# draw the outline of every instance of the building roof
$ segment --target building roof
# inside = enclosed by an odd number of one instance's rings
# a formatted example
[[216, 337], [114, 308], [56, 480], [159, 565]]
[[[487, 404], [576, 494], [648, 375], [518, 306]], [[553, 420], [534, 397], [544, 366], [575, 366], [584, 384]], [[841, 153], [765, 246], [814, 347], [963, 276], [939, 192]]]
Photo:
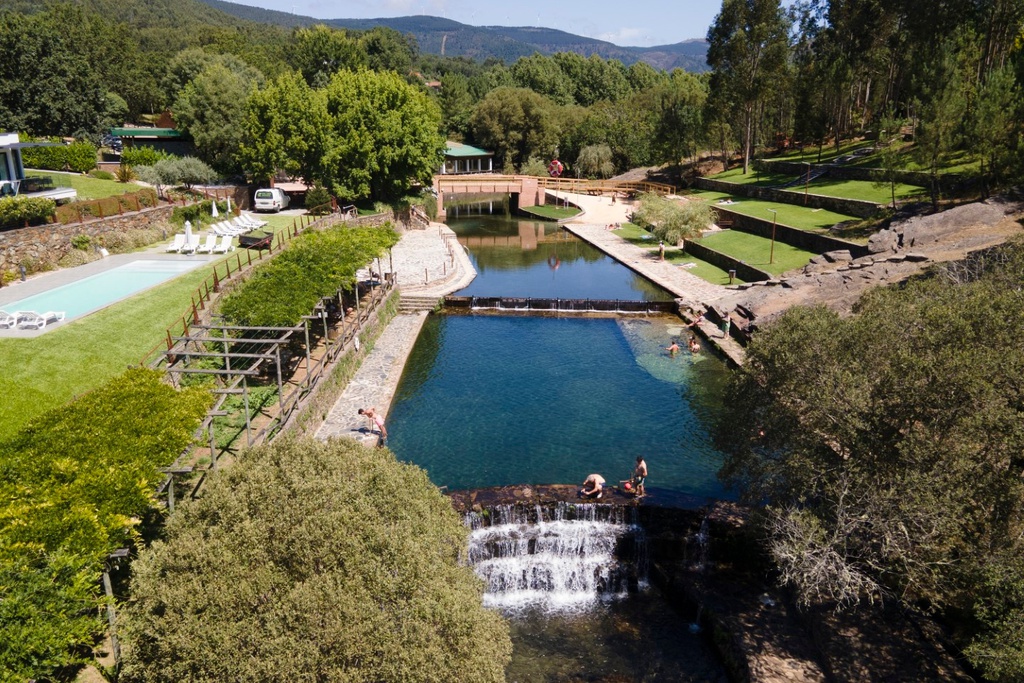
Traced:
[[472, 157], [480, 157], [493, 156], [494, 152], [490, 152], [458, 142], [448, 141], [446, 145], [445, 157], [452, 157], [461, 158]]
[[138, 127], [117, 127], [110, 129], [110, 134], [118, 137], [127, 138], [180, 138], [184, 135], [179, 131], [172, 128]]

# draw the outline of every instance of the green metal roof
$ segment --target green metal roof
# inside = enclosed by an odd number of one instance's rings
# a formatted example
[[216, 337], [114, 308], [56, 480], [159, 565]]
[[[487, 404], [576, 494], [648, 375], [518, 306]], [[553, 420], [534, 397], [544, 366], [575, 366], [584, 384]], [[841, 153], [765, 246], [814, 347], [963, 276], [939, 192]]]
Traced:
[[457, 157], [459, 158], [470, 157], [493, 156], [493, 153], [471, 146], [456, 142], [448, 141], [445, 153], [445, 157]]
[[184, 136], [181, 132], [172, 128], [127, 127], [110, 128], [110, 134], [119, 137], [140, 138], [138, 137], [155, 138], [179, 138]]

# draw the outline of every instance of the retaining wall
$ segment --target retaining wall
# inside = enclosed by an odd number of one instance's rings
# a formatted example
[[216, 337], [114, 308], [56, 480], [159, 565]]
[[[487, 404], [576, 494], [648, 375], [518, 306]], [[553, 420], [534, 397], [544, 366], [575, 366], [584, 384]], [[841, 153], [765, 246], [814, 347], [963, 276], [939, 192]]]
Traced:
[[722, 192], [770, 201], [827, 210], [861, 218], [871, 217], [884, 207], [873, 202], [811, 194], [806, 195], [805, 205], [805, 192], [740, 184], [706, 178], [696, 178], [693, 186], [703, 190]]
[[55, 266], [60, 259], [72, 249], [71, 239], [79, 235], [88, 235], [96, 243], [101, 242], [102, 236], [110, 233], [152, 228], [167, 222], [175, 206], [163, 205], [128, 214], [90, 221], [79, 224], [50, 224], [0, 231], [0, 280], [4, 272], [18, 270], [23, 263], [30, 272], [35, 272]]
[[746, 282], [752, 282], [768, 280], [773, 277], [770, 273], [756, 268], [732, 257], [691, 240], [687, 239], [683, 241], [685, 251], [695, 257], [708, 262], [726, 271], [735, 270], [738, 277]]
[[[854, 259], [870, 253], [866, 245], [861, 245], [837, 238], [794, 228], [780, 224], [775, 224], [775, 240], [819, 254], [839, 250], [849, 250]], [[720, 214], [724, 214], [732, 223], [733, 228], [761, 236], [770, 239], [772, 235], [773, 225], [771, 221], [740, 214], [718, 206], [713, 206], [714, 210]]]

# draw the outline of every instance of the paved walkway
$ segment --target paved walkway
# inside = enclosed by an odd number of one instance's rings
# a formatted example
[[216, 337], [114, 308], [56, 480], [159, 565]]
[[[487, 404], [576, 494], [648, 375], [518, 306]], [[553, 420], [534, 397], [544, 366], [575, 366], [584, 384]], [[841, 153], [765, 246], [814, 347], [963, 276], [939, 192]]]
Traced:
[[[319, 439], [341, 436], [357, 439], [368, 445], [376, 445], [378, 437], [367, 430], [368, 421], [358, 415], [358, 408], [374, 407], [377, 413], [386, 419], [406, 361], [426, 319], [426, 311], [412, 314], [399, 314], [384, 330], [316, 434]], [[477, 275], [469, 257], [455, 239], [455, 233], [444, 224], [432, 223], [428, 228], [421, 230], [407, 230], [394, 248], [390, 259], [380, 259], [386, 273], [393, 266], [402, 295], [442, 297], [465, 287]]]

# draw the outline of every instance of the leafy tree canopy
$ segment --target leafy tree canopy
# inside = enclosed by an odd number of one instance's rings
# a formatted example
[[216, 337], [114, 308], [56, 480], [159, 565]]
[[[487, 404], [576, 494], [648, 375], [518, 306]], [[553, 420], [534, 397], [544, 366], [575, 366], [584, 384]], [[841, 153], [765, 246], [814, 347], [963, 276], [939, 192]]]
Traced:
[[388, 451], [368, 449], [347, 439], [324, 442], [309, 440], [280, 442], [246, 452], [237, 465], [216, 475], [200, 500], [184, 506], [168, 523], [166, 539], [157, 543], [136, 562], [131, 601], [121, 619], [125, 660], [120, 680], [128, 682], [325, 680], [381, 683], [411, 681], [502, 681], [511, 650], [507, 626], [499, 615], [482, 608], [482, 583], [457, 559], [465, 547], [467, 531], [450, 506], [419, 467], [398, 463]]

